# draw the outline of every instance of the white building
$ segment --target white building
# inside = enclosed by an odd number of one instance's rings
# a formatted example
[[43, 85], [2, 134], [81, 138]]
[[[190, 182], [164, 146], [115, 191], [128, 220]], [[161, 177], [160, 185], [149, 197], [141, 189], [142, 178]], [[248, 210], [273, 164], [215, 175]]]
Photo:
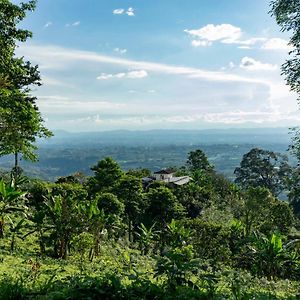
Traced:
[[143, 183], [144, 185], [148, 185], [153, 182], [155, 181], [159, 181], [167, 183], [176, 185], [178, 186], [186, 184], [192, 180], [192, 178], [188, 176], [184, 176], [178, 177], [174, 176], [175, 172], [174, 170], [170, 169], [163, 169], [154, 173], [153, 176], [143, 178]]

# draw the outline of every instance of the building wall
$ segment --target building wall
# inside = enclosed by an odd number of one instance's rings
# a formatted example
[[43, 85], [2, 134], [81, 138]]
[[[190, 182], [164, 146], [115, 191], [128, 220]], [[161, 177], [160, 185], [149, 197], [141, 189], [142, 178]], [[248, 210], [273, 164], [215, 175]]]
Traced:
[[173, 174], [154, 174], [156, 180], [165, 180], [169, 179], [173, 177]]

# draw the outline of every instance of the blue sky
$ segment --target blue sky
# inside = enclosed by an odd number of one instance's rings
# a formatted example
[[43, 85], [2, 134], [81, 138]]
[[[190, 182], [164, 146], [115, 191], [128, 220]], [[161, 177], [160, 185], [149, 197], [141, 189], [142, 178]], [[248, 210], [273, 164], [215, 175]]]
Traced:
[[289, 92], [280, 73], [280, 65], [286, 60], [289, 49], [288, 36], [280, 31], [274, 20], [269, 14], [269, 1], [261, 0], [188, 0], [131, 0], [40, 0], [35, 12], [29, 14], [21, 26], [33, 30], [34, 36], [30, 42], [20, 46], [17, 52], [40, 66], [44, 86], [34, 91], [47, 125], [51, 129], [63, 129], [71, 131], [99, 131], [117, 129], [145, 129], [164, 128], [197, 129], [239, 127], [269, 127], [297, 125], [300, 119], [296, 95]]

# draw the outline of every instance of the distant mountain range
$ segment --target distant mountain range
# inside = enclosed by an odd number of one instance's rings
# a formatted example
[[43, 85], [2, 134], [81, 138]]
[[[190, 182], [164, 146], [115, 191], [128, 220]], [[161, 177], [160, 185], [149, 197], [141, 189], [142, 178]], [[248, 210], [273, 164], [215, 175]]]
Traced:
[[[235, 129], [213, 130], [162, 130], [140, 131], [113, 131], [105, 132], [73, 133], [62, 131], [54, 131], [55, 137], [39, 142], [39, 162], [35, 163], [21, 161], [21, 165], [29, 176], [52, 180], [79, 171], [89, 175], [93, 174], [89, 168], [108, 155], [116, 160], [124, 170], [135, 168], [147, 168], [153, 171], [166, 167], [184, 166], [189, 152], [196, 149], [202, 149], [216, 169], [230, 179], [234, 179], [233, 171], [239, 164], [243, 155], [252, 148], [257, 147], [278, 152], [285, 153], [291, 143], [291, 137], [287, 128], [263, 128], [261, 129]], [[14, 161], [12, 156], [0, 157], [0, 169], [11, 170]], [[295, 164], [295, 159], [290, 157], [292, 163]]]
[[39, 142], [42, 146], [65, 145], [99, 145], [108, 146], [117, 145], [121, 146], [168, 145], [200, 145], [223, 144], [256, 144], [260, 145], [269, 144], [291, 144], [291, 139], [290, 130], [287, 128], [256, 128], [234, 129], [188, 130], [160, 130], [138, 131], [130, 131], [124, 130], [101, 132], [94, 132], [72, 133], [64, 131], [54, 131], [54, 137], [48, 140]]

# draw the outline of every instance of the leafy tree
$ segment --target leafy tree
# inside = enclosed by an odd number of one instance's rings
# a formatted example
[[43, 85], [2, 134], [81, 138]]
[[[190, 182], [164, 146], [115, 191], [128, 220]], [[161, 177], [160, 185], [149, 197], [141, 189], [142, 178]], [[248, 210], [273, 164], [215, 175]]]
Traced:
[[[40, 85], [40, 78], [38, 68], [37, 66], [32, 66], [30, 62], [24, 60], [24, 58], [19, 58], [15, 57], [15, 51], [18, 43], [27, 41], [27, 39], [32, 37], [32, 33], [30, 31], [19, 28], [18, 24], [25, 19], [27, 12], [35, 10], [36, 5], [36, 1], [34, 0], [19, 5], [15, 4], [8, 0], [1, 0], [0, 5], [0, 73], [2, 78], [9, 83], [11, 89], [22, 89], [28, 91], [31, 84]], [[34, 103], [34, 98], [30, 98], [31, 103]]]
[[267, 234], [271, 233], [275, 231], [280, 231], [283, 233], [287, 233], [292, 225], [293, 223], [293, 216], [288, 204], [280, 201], [273, 197], [269, 190], [264, 188], [249, 188], [244, 196], [244, 204], [241, 219], [245, 225], [246, 235], [250, 235], [253, 230], [259, 230]]
[[16, 190], [12, 187], [5, 184], [3, 180], [1, 180], [0, 183], [0, 238], [3, 239], [4, 237], [4, 231], [6, 220], [12, 212], [20, 212], [22, 213], [26, 211], [26, 206], [22, 203], [20, 202], [20, 198], [25, 195], [24, 194], [24, 193]]
[[151, 188], [146, 197], [148, 203], [148, 207], [145, 214], [151, 220], [150, 223], [156, 222], [160, 231], [161, 229], [161, 239], [164, 234], [164, 230], [166, 229], [167, 223], [171, 222], [172, 219], [177, 219], [184, 216], [185, 212], [184, 208], [179, 202], [175, 196], [171, 191], [171, 190], [165, 187], [160, 187], [156, 188]]
[[299, 11], [300, 1], [298, 0], [276, 0], [271, 2], [271, 12], [275, 17], [278, 24], [283, 32], [290, 32], [291, 36], [289, 44], [294, 47], [290, 52], [291, 57], [282, 67], [282, 73], [286, 76], [286, 80], [292, 91], [294, 91], [299, 94], [300, 92], [300, 47], [299, 49], [300, 41], [300, 15]]
[[165, 275], [167, 278], [167, 286], [174, 290], [177, 286], [186, 285], [192, 285], [191, 277], [192, 277], [199, 267], [199, 260], [194, 259], [195, 254], [194, 251], [193, 246], [189, 244], [189, 239], [191, 235], [191, 230], [185, 227], [177, 221], [173, 220], [167, 226], [167, 234], [170, 240], [169, 247], [158, 260], [156, 266], [155, 273], [155, 277]]
[[98, 208], [99, 208], [100, 212], [102, 212], [104, 216], [105, 223], [104, 223], [109, 235], [116, 234], [122, 226], [121, 221], [121, 217], [123, 216], [124, 212], [124, 205], [114, 194], [110, 193], [103, 193], [96, 196]]
[[117, 217], [122, 215], [124, 211], [124, 204], [120, 201], [118, 199], [114, 194], [108, 193], [105, 193], [101, 194], [97, 197], [98, 205], [99, 210], [103, 210], [104, 214], [105, 214], [112, 217], [112, 220]]
[[213, 166], [209, 163], [208, 159], [204, 152], [202, 150], [198, 149], [199, 150], [192, 151], [188, 154], [188, 158], [186, 163], [188, 167], [189, 170], [193, 172], [194, 171], [200, 170], [203, 171], [211, 171], [213, 170]]
[[107, 222], [107, 218], [102, 210], [99, 209], [98, 204], [98, 199], [93, 200], [79, 205], [79, 210], [83, 217], [88, 232], [92, 235], [93, 239], [93, 244], [91, 248], [90, 246], [89, 257], [90, 261], [92, 261], [94, 257], [99, 255], [99, 251], [101, 239], [106, 234], [105, 227]]
[[49, 238], [49, 242], [53, 245], [54, 255], [59, 258], [66, 259], [68, 254], [70, 243], [74, 235], [79, 233], [82, 226], [79, 211], [79, 203], [85, 200], [87, 196], [86, 191], [80, 186], [68, 184], [56, 184], [52, 189], [51, 193], [48, 197], [45, 204], [46, 206], [46, 216], [52, 228]]
[[141, 179], [134, 177], [130, 175], [125, 175], [127, 176], [123, 176], [119, 183], [119, 184], [116, 188], [117, 194], [120, 200], [124, 203], [125, 207], [125, 213], [127, 217], [128, 226], [128, 230], [129, 240], [132, 241], [132, 230], [133, 226], [137, 226], [140, 222], [141, 217], [145, 209], [145, 203], [143, 195], [143, 191]]
[[112, 191], [114, 187], [118, 184], [120, 179], [121, 179], [122, 173], [121, 169], [117, 162], [115, 162], [111, 157], [107, 157], [102, 160], [98, 162], [95, 166], [90, 169], [94, 172], [94, 176], [89, 178], [87, 183], [89, 190], [90, 194], [94, 195], [93, 194]]
[[292, 173], [288, 180], [288, 198], [290, 203], [294, 210], [295, 213], [299, 218], [300, 214], [300, 170], [299, 168], [295, 168]]
[[286, 180], [291, 170], [288, 164], [288, 160], [286, 156], [276, 153], [271, 151], [254, 148], [244, 155], [239, 168], [237, 167], [234, 172], [236, 176], [235, 183], [242, 187], [244, 189], [251, 187], [263, 187], [269, 189], [273, 194], [273, 195], [277, 196], [285, 189], [286, 185]]
[[212, 194], [213, 190], [209, 187], [205, 186], [199, 186], [196, 182], [192, 182], [182, 186], [177, 187], [174, 191], [174, 193], [181, 204], [183, 205], [187, 212], [187, 216], [191, 218], [195, 218], [199, 216], [205, 207], [209, 206], [211, 204]]
[[13, 153], [15, 157], [14, 169], [18, 169], [18, 154], [23, 154], [23, 157], [32, 161], [36, 161], [37, 156], [34, 152], [37, 148], [35, 144], [37, 139], [51, 136], [51, 132], [46, 129], [43, 125], [43, 121], [40, 114], [32, 104], [24, 99], [29, 97], [17, 90], [9, 91], [4, 94], [0, 89], [1, 104], [0, 109], [0, 156]]
[[[192, 229], [191, 243], [198, 258], [209, 259], [215, 262], [222, 262], [227, 263], [231, 254], [229, 247], [229, 233], [230, 235], [229, 227], [222, 223], [210, 220], [203, 220], [201, 217], [185, 221], [185, 227]], [[223, 212], [223, 216], [224, 214], [227, 212]]]
[[18, 43], [24, 42], [33, 35], [31, 31], [21, 29], [17, 26], [26, 16], [26, 12], [34, 10], [37, 1], [31, 1], [17, 5], [8, 0], [2, 0], [0, 3], [0, 76], [1, 80], [0, 89], [0, 96], [1, 100], [0, 109], [0, 155], [15, 154], [15, 166], [14, 170], [17, 174], [18, 168], [18, 153], [22, 153], [25, 159], [35, 160], [37, 156], [33, 153], [36, 148], [35, 143], [37, 138], [46, 137], [50, 137], [52, 133], [43, 126], [43, 120], [35, 102], [36, 98], [29, 95], [31, 85], [40, 85], [40, 78], [37, 66], [33, 66], [22, 58], [15, 57], [15, 52]]

